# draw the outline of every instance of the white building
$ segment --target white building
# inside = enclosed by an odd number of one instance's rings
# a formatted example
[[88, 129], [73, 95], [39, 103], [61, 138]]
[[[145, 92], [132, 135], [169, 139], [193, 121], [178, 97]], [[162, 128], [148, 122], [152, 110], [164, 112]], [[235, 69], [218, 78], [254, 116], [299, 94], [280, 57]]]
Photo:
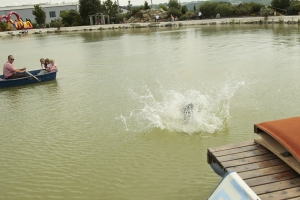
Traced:
[[[60, 16], [60, 12], [67, 10], [74, 10], [78, 12], [78, 2], [68, 3], [63, 3], [65, 2], [61, 3], [54, 4], [46, 3], [40, 3], [41, 8], [45, 11], [46, 17], [46, 23], [48, 23], [52, 20], [58, 19]], [[0, 7], [0, 16], [5, 15], [7, 16], [11, 11], [15, 11], [20, 17], [25, 22], [26, 18], [31, 20], [31, 22], [35, 22], [35, 17], [32, 13], [35, 4], [25, 4], [27, 5], [15, 6], [10, 6]], [[15, 15], [13, 15], [10, 17], [14, 20], [16, 20], [17, 19]]]

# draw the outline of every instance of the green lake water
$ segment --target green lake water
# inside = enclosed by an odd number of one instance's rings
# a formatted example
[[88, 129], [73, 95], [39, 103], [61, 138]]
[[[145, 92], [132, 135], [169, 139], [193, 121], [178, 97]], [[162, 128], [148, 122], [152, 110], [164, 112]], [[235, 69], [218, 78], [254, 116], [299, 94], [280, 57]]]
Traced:
[[[0, 138], [0, 199], [98, 199], [167, 200], [206, 199], [221, 180], [212, 170], [206, 161], [207, 148], [250, 140], [256, 137], [253, 131], [253, 125], [260, 122], [296, 116], [300, 113], [299, 77], [300, 71], [300, 30], [298, 25], [218, 25], [216, 26], [195, 26], [175, 28], [153, 28], [81, 32], [58, 34], [29, 35], [18, 37], [0, 37], [2, 63], [5, 63], [9, 54], [13, 54], [15, 58], [14, 66], [18, 68], [25, 67], [29, 70], [40, 69], [39, 58], [44, 57], [53, 58], [57, 63], [59, 70], [56, 81], [19, 87], [0, 89]], [[182, 110], [189, 102], [194, 105], [192, 115], [185, 121]]]

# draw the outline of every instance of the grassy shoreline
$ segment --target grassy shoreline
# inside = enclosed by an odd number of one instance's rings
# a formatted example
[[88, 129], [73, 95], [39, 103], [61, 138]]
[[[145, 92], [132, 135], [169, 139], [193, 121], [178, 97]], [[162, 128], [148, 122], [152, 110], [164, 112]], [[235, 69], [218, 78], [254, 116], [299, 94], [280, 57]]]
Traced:
[[[105, 30], [118, 29], [141, 28], [155, 27], [178, 26], [201, 25], [212, 25], [235, 24], [252, 24], [263, 23], [272, 24], [281, 22], [291, 24], [298, 24], [300, 21], [300, 15], [295, 15], [293, 16], [269, 16], [268, 20], [269, 21], [265, 22], [263, 16], [255, 17], [228, 18], [214, 19], [192, 20], [183, 21], [167, 22], [161, 22], [155, 23], [151, 22], [147, 23], [132, 23], [118, 24], [96, 25], [85, 26], [67, 27], [61, 27], [60, 31], [57, 31], [57, 28], [33, 29], [28, 29], [28, 34], [38, 34], [63, 32], [84, 31]], [[23, 34], [20, 34], [21, 30], [17, 30], [15, 31], [10, 31], [0, 32], [0, 37], [8, 37], [19, 36]]]

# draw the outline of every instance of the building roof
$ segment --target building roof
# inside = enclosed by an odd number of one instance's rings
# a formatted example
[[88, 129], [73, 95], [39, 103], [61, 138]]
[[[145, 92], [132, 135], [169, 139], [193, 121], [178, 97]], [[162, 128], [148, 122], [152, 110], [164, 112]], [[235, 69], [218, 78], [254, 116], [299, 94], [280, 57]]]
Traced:
[[51, 4], [47, 2], [46, 3], [32, 4], [30, 3], [21, 5], [1, 6], [0, 4], [0, 11], [3, 10], [16, 10], [29, 9], [34, 7], [34, 5], [39, 5], [44, 8], [58, 7], [65, 6], [78, 5], [78, 2], [70, 2], [66, 3], [66, 2], [59, 3], [55, 3]]

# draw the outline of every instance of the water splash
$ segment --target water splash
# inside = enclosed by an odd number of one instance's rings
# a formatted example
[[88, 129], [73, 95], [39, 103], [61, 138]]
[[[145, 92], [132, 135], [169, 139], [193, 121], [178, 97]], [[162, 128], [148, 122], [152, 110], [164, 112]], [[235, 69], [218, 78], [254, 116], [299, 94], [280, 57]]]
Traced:
[[[129, 92], [132, 96], [135, 108], [131, 110], [129, 110], [127, 116], [121, 115], [119, 118], [124, 124], [127, 131], [138, 132], [149, 131], [156, 128], [179, 132], [190, 133], [213, 133], [227, 129], [227, 121], [230, 117], [229, 111], [230, 109], [230, 100], [239, 86], [243, 85], [243, 83], [235, 83], [233, 84], [228, 84], [214, 92], [212, 91], [203, 93], [203, 92], [195, 90], [190, 90], [182, 92], [172, 90], [166, 91], [161, 89], [157, 95], [154, 95], [149, 88], [144, 87], [143, 94], [139, 94], [130, 89]], [[193, 104], [193, 110], [187, 119], [185, 118], [183, 108], [189, 104]]]

